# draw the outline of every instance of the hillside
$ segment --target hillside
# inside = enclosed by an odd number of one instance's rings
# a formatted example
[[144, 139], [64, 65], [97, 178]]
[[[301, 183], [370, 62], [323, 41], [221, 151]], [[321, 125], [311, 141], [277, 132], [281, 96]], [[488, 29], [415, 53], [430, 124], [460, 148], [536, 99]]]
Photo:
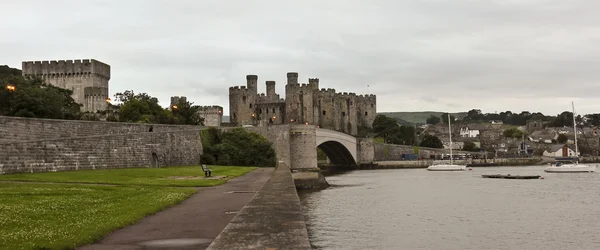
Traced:
[[[414, 124], [425, 124], [426, 121], [431, 115], [439, 117], [446, 112], [426, 111], [421, 112], [382, 112], [377, 114], [379, 114], [394, 118], [398, 120], [406, 121], [406, 122]], [[458, 118], [461, 117], [466, 116], [466, 112], [462, 112], [458, 113], [450, 113]]]

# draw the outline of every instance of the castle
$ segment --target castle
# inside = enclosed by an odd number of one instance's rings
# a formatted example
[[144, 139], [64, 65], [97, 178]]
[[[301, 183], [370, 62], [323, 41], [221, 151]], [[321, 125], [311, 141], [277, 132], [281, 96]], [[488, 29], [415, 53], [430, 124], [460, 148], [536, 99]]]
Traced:
[[[223, 108], [220, 106], [215, 105], [211, 106], [200, 106], [198, 112], [199, 116], [204, 119], [204, 126], [215, 127], [220, 127], [222, 122], [223, 112]], [[170, 100], [169, 111], [176, 107], [177, 104], [181, 102], [187, 102], [187, 98], [184, 96], [173, 96]]]
[[336, 93], [335, 89], [319, 89], [319, 79], [309, 78], [308, 83], [298, 84], [298, 73], [290, 71], [287, 75], [287, 83], [285, 89], [285, 100], [275, 93], [275, 81], [266, 81], [266, 96], [264, 93], [258, 94], [257, 87], [258, 75], [246, 75], [246, 86], [229, 87], [229, 96], [230, 118], [232, 125], [282, 124], [292, 123], [317, 125], [321, 128], [325, 128], [343, 132], [357, 136], [359, 127], [371, 128], [376, 115], [376, 95], [357, 95], [353, 93]]
[[108, 84], [110, 77], [110, 67], [109, 65], [93, 59], [86, 59], [84, 60], [35, 61], [26, 61], [22, 62], [22, 72], [23, 76], [37, 76], [42, 78], [47, 83], [60, 88], [72, 90], [73, 92], [72, 96], [75, 102], [83, 105], [81, 112], [93, 112], [107, 110], [107, 101], [109, 97]]

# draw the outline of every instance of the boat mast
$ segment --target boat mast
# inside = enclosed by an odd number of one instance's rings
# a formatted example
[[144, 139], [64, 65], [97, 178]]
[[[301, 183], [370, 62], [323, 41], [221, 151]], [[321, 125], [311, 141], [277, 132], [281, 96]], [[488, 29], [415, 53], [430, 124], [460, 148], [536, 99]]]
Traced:
[[452, 146], [452, 141], [451, 136], [452, 138], [451, 129], [451, 124], [450, 117], [450, 113], [448, 113], [448, 121], [449, 133], [449, 137], [450, 153], [450, 165], [453, 165], [453, 161]]
[[573, 119], [574, 131], [574, 135], [575, 151], [576, 163], [578, 163], [578, 152], [577, 137], [577, 133], [576, 122], [575, 115], [574, 102], [572, 102]]

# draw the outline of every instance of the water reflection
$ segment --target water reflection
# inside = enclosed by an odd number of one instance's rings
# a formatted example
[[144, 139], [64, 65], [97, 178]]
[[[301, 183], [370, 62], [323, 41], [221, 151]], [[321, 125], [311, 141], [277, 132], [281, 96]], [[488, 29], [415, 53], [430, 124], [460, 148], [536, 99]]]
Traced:
[[[304, 192], [300, 194], [306, 217], [311, 241], [315, 249], [600, 249], [600, 175], [596, 173], [556, 174], [543, 173], [543, 166], [527, 167], [476, 168], [472, 171], [458, 172], [430, 172], [423, 169], [357, 171], [326, 177], [332, 187], [318, 192]], [[481, 179], [481, 174], [507, 174], [542, 175], [544, 180]]]

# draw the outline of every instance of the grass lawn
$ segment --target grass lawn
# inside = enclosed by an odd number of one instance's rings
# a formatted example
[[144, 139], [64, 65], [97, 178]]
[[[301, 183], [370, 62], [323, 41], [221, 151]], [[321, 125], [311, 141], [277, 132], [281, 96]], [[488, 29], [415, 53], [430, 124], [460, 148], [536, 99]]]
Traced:
[[[173, 186], [188, 187], [203, 187], [220, 185], [224, 183], [229, 179], [243, 175], [255, 169], [255, 167], [210, 166], [208, 167], [213, 170], [212, 176], [226, 176], [226, 178], [217, 180], [204, 179], [204, 173], [200, 166], [188, 166], [184, 167], [150, 168], [135, 168], [117, 169], [95, 170], [87, 170], [56, 172], [32, 173], [25, 173], [0, 175], [0, 181], [9, 181], [7, 180], [20, 181], [51, 182], [72, 183], [98, 183], [107, 184], [130, 185]], [[179, 179], [173, 177], [184, 177]]]
[[[55, 172], [0, 175], [0, 249], [69, 249], [95, 242], [108, 233], [131, 224], [168, 206], [176, 204], [196, 193], [196, 189], [191, 187], [213, 186], [225, 183], [229, 179], [243, 175], [255, 169], [255, 167], [239, 167], [209, 166], [213, 171], [213, 176], [225, 176], [226, 178], [215, 180], [205, 179], [200, 165], [191, 167], [141, 168]], [[96, 185], [83, 183], [112, 184], [117, 185]], [[31, 181], [29, 182], [8, 182], [10, 181]]]
[[136, 222], [146, 216], [154, 213], [167, 206], [175, 204], [187, 198], [197, 191], [193, 188], [155, 187], [149, 186], [109, 186], [69, 184], [9, 183], [0, 183], [0, 249], [72, 249], [78, 246], [94, 242], [102, 238], [106, 234], [120, 228]]

